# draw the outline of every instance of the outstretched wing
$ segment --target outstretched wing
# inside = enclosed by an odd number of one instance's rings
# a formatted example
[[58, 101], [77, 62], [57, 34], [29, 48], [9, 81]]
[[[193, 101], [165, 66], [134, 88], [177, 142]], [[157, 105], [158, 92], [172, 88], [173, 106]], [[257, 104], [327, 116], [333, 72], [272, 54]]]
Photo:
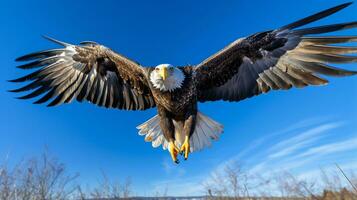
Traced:
[[41, 68], [21, 78], [10, 81], [15, 82], [21, 82], [30, 81], [29, 85], [10, 91], [15, 92], [23, 92], [33, 90], [32, 92], [19, 98], [24, 99], [33, 98], [42, 95], [42, 97], [35, 101], [36, 104], [51, 101], [47, 106], [53, 106], [65, 103], [70, 103], [74, 98], [80, 102], [86, 100], [97, 105], [109, 108], [114, 108], [130, 110], [142, 110], [154, 107], [156, 106], [149, 88], [147, 80], [146, 69], [142, 67], [138, 64], [122, 56], [103, 46], [93, 42], [83, 42], [79, 45], [72, 45], [49, 38], [48, 39], [63, 46], [65, 48], [47, 50], [26, 55], [15, 60], [20, 61], [32, 61], [26, 64], [17, 66], [22, 69], [28, 69]]
[[204, 61], [195, 68], [199, 94], [198, 100], [202, 102], [218, 100], [237, 101], [272, 90], [289, 89], [293, 86], [298, 88], [310, 85], [322, 85], [329, 82], [318, 75], [337, 76], [346, 76], [356, 74], [357, 72], [340, 69], [327, 65], [330, 63], [353, 63], [357, 62], [357, 57], [349, 54], [356, 53], [357, 47], [331, 45], [331, 44], [344, 43], [353, 41], [357, 41], [357, 36], [344, 37], [340, 36], [307, 37], [304, 35], [318, 34], [331, 32], [356, 27], [357, 22], [336, 24], [295, 30], [295, 28], [302, 26], [330, 15], [350, 5], [352, 3], [347, 3], [329, 9], [280, 28], [275, 30], [255, 34], [246, 38], [239, 39], [209, 58]]

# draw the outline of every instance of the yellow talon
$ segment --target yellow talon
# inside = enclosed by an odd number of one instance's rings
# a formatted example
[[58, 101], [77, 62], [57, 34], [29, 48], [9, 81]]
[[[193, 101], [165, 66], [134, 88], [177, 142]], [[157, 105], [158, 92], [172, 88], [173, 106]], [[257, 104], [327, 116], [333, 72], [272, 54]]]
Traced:
[[169, 144], [169, 151], [173, 161], [176, 163], [178, 163], [178, 161], [177, 157], [180, 151], [179, 150], [174, 143], [174, 141], [170, 141]]
[[186, 135], [185, 140], [182, 146], [181, 147], [181, 152], [184, 152], [184, 156], [185, 160], [187, 160], [189, 152], [190, 152], [190, 148], [189, 137], [187, 136]]

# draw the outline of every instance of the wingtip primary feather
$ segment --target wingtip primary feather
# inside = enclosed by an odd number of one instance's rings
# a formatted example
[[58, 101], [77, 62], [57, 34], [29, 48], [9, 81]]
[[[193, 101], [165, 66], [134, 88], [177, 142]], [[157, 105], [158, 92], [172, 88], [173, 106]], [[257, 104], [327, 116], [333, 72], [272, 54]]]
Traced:
[[26, 61], [37, 60], [46, 58], [51, 57], [53, 56], [63, 54], [61, 53], [66, 52], [66, 49], [62, 48], [58, 49], [51, 49], [35, 52], [24, 55], [15, 59], [16, 62], [21, 62]]
[[14, 59], [16, 60], [14, 61], [18, 62], [22, 61], [24, 56], [21, 56]]
[[22, 88], [17, 88], [19, 89], [14, 89], [8, 90], [6, 91], [14, 93], [23, 92]]
[[294, 30], [292, 33], [299, 35], [310, 35], [327, 33], [332, 32], [338, 31], [355, 28], [357, 27], [357, 21], [352, 22], [342, 23], [337, 24], [333, 24], [321, 26], [308, 28]]
[[15, 61], [18, 62], [28, 61], [27, 56], [28, 58], [28, 55], [25, 55], [15, 58]]
[[321, 45], [331, 44], [335, 44], [351, 42], [357, 42], [357, 36], [318, 36], [308, 37], [304, 36], [303, 39], [304, 42], [308, 42], [309, 43]]
[[6, 81], [11, 83], [22, 82], [17, 79], [12, 79], [10, 80], [6, 80]]
[[16, 91], [16, 89], [10, 89], [5, 91], [15, 93]]
[[58, 44], [65, 47], [72, 45], [71, 44], [60, 41], [45, 35], [42, 35], [42, 37], [48, 40]]
[[322, 11], [309, 16], [284, 26], [279, 29], [279, 30], [292, 29], [308, 24], [326, 17], [335, 13], [351, 5], [353, 3], [352, 1], [350, 2], [344, 3], [333, 7]]

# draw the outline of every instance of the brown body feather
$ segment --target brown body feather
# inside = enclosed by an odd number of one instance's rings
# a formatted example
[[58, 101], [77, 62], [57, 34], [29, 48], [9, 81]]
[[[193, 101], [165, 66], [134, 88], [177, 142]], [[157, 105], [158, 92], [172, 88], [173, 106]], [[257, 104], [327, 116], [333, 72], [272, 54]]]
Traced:
[[[184, 74], [185, 78], [183, 83], [181, 87], [176, 89], [172, 92], [167, 91], [165, 92], [159, 90], [153, 87], [153, 85], [149, 82], [152, 93], [158, 108], [159, 115], [162, 119], [160, 125], [165, 137], [168, 141], [175, 140], [175, 132], [174, 121], [178, 122], [183, 124], [184, 129], [182, 134], [190, 136], [193, 133], [195, 125], [197, 112], [197, 100], [196, 83], [192, 73], [193, 71], [191, 66], [184, 67], [178, 67]], [[153, 68], [148, 70], [149, 74], [152, 72]]]

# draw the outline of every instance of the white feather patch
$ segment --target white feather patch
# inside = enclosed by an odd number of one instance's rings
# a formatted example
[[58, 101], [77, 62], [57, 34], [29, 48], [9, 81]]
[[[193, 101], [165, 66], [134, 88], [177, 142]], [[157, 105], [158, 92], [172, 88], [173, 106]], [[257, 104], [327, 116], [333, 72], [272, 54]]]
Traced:
[[[211, 140], [218, 140], [220, 136], [223, 131], [223, 125], [222, 125], [200, 112], [198, 112], [197, 115], [195, 130], [193, 134], [190, 139], [191, 152], [198, 151], [211, 146]], [[152, 146], [155, 148], [161, 145], [165, 151], [169, 144], [164, 137], [163, 133], [159, 125], [160, 119], [159, 115], [156, 115], [150, 119], [137, 127], [139, 130], [139, 135], [145, 136], [145, 142], [152, 142]], [[175, 128], [175, 137], [176, 139], [175, 144], [179, 149], [183, 143], [184, 138], [183, 131], [183, 123], [173, 121]]]
[[185, 77], [184, 73], [178, 68], [171, 66], [173, 65], [167, 64], [160, 64], [162, 65], [158, 65], [155, 69], [167, 68], [171, 68], [173, 70], [168, 72], [170, 74], [169, 75], [164, 81], [161, 76], [158, 72], [157, 70], [153, 70], [150, 74], [150, 80], [153, 85], [155, 88], [160, 90], [161, 91], [168, 91], [170, 92], [176, 89], [181, 87]]

